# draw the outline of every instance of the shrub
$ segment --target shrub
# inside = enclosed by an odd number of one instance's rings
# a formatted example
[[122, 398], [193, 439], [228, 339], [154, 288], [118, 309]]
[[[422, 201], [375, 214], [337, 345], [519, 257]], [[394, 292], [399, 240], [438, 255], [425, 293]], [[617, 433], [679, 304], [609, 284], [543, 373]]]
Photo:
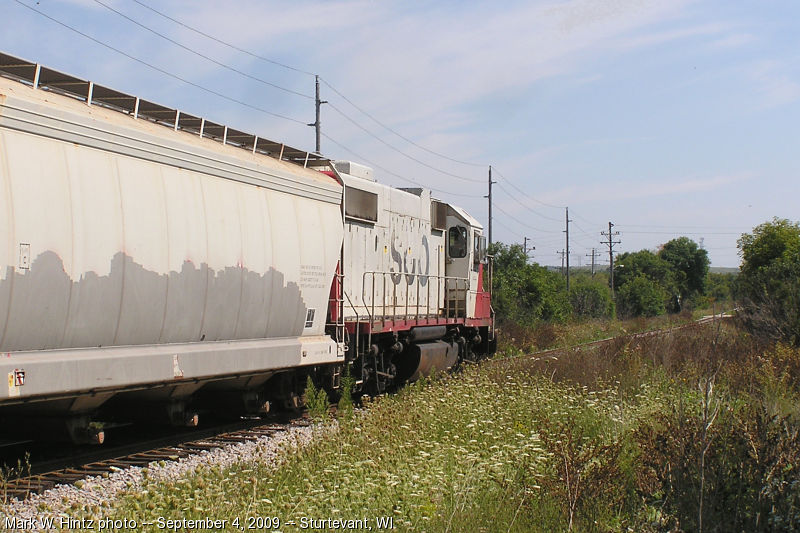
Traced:
[[558, 503], [567, 522], [567, 529], [571, 531], [576, 523], [581, 524], [583, 530], [591, 530], [598, 517], [623, 506], [628, 492], [624, 473], [623, 444], [620, 440], [606, 437], [603, 418], [586, 409], [582, 412], [571, 412], [562, 420], [545, 417], [539, 420], [538, 429], [543, 446], [550, 457], [547, 474], [540, 479], [546, 493]]
[[621, 316], [626, 318], [640, 316], [650, 317], [659, 315], [665, 312], [664, 301], [666, 296], [664, 291], [660, 285], [644, 276], [640, 275], [624, 284], [617, 293], [617, 303], [618, 311]]
[[800, 224], [776, 218], [771, 222], [763, 223], [755, 228], [751, 234], [744, 234], [737, 243], [743, 260], [738, 283], [739, 316], [743, 324], [755, 335], [768, 340], [779, 340], [800, 346]]
[[574, 314], [581, 318], [609, 318], [613, 317], [614, 311], [614, 306], [608, 286], [599, 282], [595, 282], [588, 280], [582, 280], [577, 282], [571, 287], [569, 295], [570, 301]]
[[320, 421], [326, 419], [328, 412], [328, 398], [327, 393], [323, 388], [317, 389], [313, 382], [311, 376], [308, 376], [306, 386], [303, 397], [310, 416], [314, 420]]
[[490, 251], [494, 256], [493, 293], [493, 306], [498, 316], [506, 320], [526, 325], [533, 325], [540, 321], [564, 322], [570, 317], [572, 311], [565, 288], [565, 282], [562, 276], [536, 264], [528, 263], [521, 246], [517, 245], [507, 246], [500, 243], [494, 243]]
[[345, 364], [344, 372], [341, 378], [341, 395], [337, 405], [338, 412], [347, 416], [353, 411], [353, 402], [352, 393], [355, 382], [355, 378], [351, 375], [350, 364]]

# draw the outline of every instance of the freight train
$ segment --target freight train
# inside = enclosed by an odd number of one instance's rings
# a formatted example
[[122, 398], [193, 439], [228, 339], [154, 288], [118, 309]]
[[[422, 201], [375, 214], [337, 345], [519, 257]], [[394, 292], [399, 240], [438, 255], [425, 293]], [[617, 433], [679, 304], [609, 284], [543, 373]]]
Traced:
[[117, 411], [161, 419], [175, 425], [197, 425], [199, 404], [232, 405], [248, 412], [263, 412], [277, 401], [297, 406], [307, 376], [329, 389], [337, 388], [345, 371], [354, 377], [358, 391], [375, 395], [430, 373], [491, 354], [495, 344], [486, 248], [481, 224], [461, 208], [436, 199], [425, 189], [397, 189], [378, 183], [369, 167], [347, 161], [335, 161], [0, 53], [0, 374], [8, 378], [0, 390], [0, 418], [6, 435], [25, 424], [44, 427], [52, 420], [75, 442], [103, 441], [103, 429], [92, 421]]

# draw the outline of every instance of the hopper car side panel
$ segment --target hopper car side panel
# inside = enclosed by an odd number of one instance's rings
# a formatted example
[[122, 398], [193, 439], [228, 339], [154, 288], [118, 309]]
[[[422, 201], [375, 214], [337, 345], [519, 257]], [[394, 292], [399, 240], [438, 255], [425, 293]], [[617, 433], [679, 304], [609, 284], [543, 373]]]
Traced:
[[229, 376], [343, 361], [337, 342], [324, 334], [328, 293], [340, 253], [343, 233], [340, 209], [341, 187], [331, 179], [300, 167], [227, 147], [107, 111], [22, 86], [9, 88], [0, 79], [0, 89], [12, 95], [0, 98], [0, 352], [0, 376], [9, 378], [8, 387], [0, 387], [0, 404], [59, 396], [76, 396], [86, 391], [113, 390], [192, 379], [211, 380]]

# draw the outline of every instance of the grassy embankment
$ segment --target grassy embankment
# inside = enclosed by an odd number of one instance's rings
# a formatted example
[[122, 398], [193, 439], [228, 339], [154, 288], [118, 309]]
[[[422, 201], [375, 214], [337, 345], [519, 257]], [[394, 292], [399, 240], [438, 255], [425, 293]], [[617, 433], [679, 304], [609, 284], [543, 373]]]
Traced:
[[[378, 399], [353, 416], [339, 418], [339, 429], [296, 452], [287, 453], [282, 466], [274, 472], [244, 457], [240, 465], [225, 471], [207, 470], [185, 479], [150, 484], [144, 493], [125, 496], [104, 516], [131, 517], [141, 521], [150, 517], [244, 519], [248, 516], [300, 521], [302, 517], [351, 519], [391, 515], [397, 530], [456, 531], [596, 531], [685, 529], [690, 531], [795, 530], [800, 526], [800, 440], [797, 432], [800, 351], [784, 347], [762, 349], [732, 328], [708, 326], [678, 331], [669, 335], [630, 339], [534, 361], [524, 358], [502, 358], [469, 368], [457, 375], [414, 385], [393, 396]], [[300, 530], [297, 526], [283, 526], [282, 531]]]

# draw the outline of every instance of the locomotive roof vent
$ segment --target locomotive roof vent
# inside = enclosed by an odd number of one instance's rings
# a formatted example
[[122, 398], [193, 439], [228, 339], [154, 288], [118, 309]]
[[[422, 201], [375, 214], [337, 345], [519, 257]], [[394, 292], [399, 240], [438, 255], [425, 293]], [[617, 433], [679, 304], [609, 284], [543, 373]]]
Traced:
[[376, 181], [373, 175], [373, 169], [364, 165], [349, 161], [339, 160], [332, 162], [337, 171], [355, 177], [371, 181]]

